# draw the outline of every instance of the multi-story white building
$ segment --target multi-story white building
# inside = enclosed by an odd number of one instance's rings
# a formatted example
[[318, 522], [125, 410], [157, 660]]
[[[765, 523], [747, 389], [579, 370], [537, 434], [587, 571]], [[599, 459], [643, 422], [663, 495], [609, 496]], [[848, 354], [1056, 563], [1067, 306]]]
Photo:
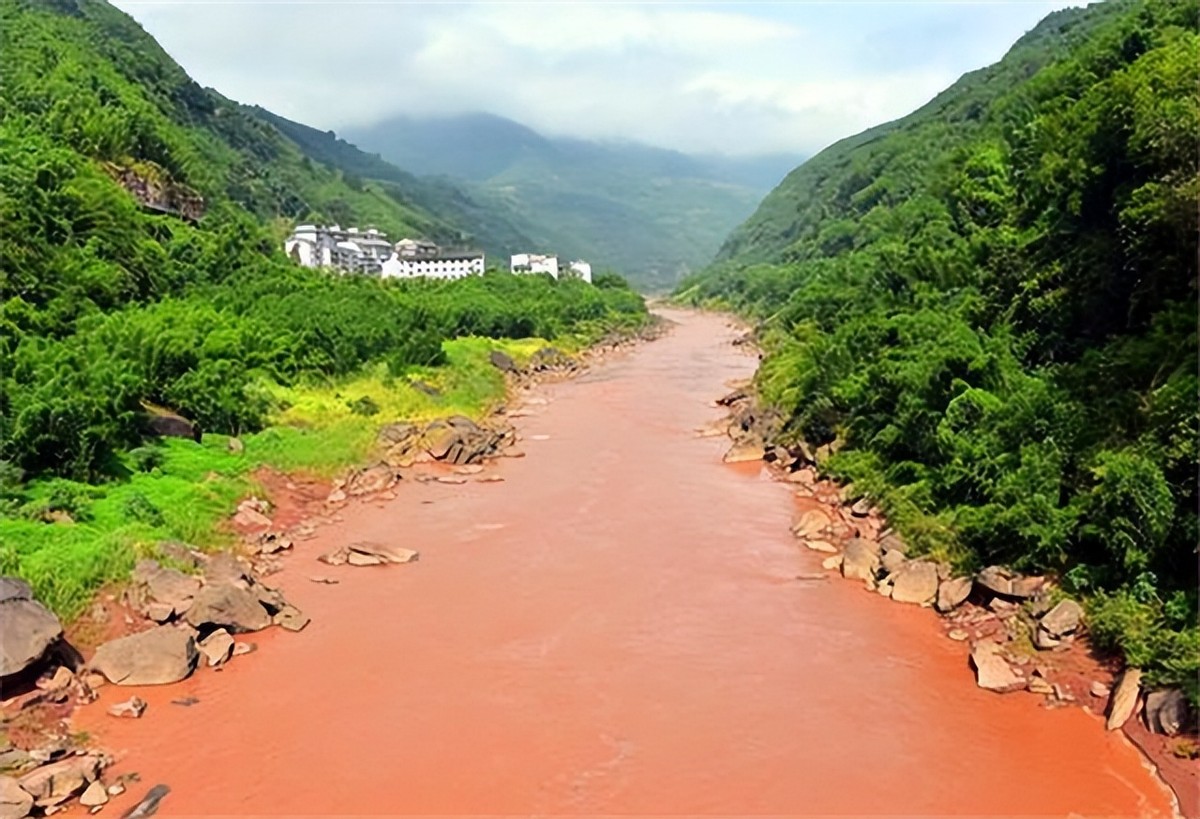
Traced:
[[381, 272], [383, 263], [393, 254], [393, 247], [384, 234], [374, 228], [362, 231], [354, 227], [299, 225], [285, 241], [285, 253], [297, 263], [305, 267], [316, 268], [332, 268], [345, 272], [377, 275]]
[[460, 251], [443, 249], [432, 242], [406, 239], [397, 243], [391, 256], [382, 265], [381, 275], [385, 278], [412, 278], [421, 277], [451, 279], [462, 278], [469, 275], [481, 275], [485, 269], [485, 254], [481, 251], [466, 250]]
[[511, 256], [510, 269], [512, 273], [517, 274], [531, 273], [536, 274], [548, 274], [557, 279], [559, 275], [559, 264], [557, 256], [523, 253]]
[[576, 277], [588, 283], [592, 283], [592, 268], [589, 262], [581, 260], [576, 260], [569, 263], [568, 268], [563, 275]]
[[299, 225], [284, 243], [285, 253], [298, 264], [312, 268], [332, 268], [344, 273], [355, 273], [392, 278], [430, 277], [435, 278], [459, 278], [473, 274], [483, 274], [485, 267], [484, 253], [477, 251], [451, 251], [440, 248], [434, 243], [421, 240], [404, 239], [393, 245], [385, 234], [375, 229], [361, 231], [354, 227]]

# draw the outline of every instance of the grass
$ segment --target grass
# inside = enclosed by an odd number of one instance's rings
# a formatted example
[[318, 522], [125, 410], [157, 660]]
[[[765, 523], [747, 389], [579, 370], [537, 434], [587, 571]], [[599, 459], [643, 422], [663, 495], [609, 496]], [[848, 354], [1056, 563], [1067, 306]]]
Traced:
[[[380, 426], [400, 420], [421, 421], [457, 414], [480, 418], [505, 399], [505, 377], [488, 361], [491, 350], [503, 350], [521, 365], [548, 343], [540, 339], [502, 340], [463, 338], [445, 343], [446, 365], [435, 368], [418, 368], [393, 379], [382, 365], [370, 368], [350, 379], [290, 386], [262, 384], [278, 408], [268, 428], [242, 438], [243, 452], [231, 452], [228, 436], [210, 434], [199, 444], [183, 439], [169, 439], [122, 457], [121, 477], [98, 487], [60, 479], [33, 482], [25, 487], [23, 513], [0, 516], [0, 574], [21, 576], [32, 585], [37, 597], [67, 621], [82, 613], [99, 587], [125, 579], [138, 558], [155, 554], [156, 544], [177, 539], [210, 551], [231, 545], [233, 535], [222, 525], [242, 498], [260, 489], [251, 476], [260, 467], [327, 477], [366, 459]], [[554, 342], [557, 349], [572, 352], [587, 344], [587, 333]], [[371, 415], [356, 414], [351, 405], [365, 397], [379, 410]], [[43, 522], [38, 514], [63, 511], [72, 518]]]

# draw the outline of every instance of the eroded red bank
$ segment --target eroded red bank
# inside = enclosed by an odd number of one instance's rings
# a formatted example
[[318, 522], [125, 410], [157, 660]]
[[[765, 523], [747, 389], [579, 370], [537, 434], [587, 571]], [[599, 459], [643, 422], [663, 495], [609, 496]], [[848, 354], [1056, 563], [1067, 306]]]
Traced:
[[[173, 687], [133, 691], [151, 703], [142, 720], [115, 721], [93, 705], [76, 720], [121, 757], [117, 770], [138, 771], [143, 787], [162, 782], [173, 788], [160, 815], [773, 815], [1168, 816], [1170, 799], [1128, 743], [1077, 708], [1044, 711], [1033, 696], [1000, 696], [975, 688], [962, 646], [946, 639], [929, 611], [894, 604], [843, 582], [797, 582], [797, 573], [819, 571], [819, 555], [799, 551], [790, 535], [791, 492], [749, 468], [722, 465], [723, 440], [698, 438], [692, 430], [720, 416], [709, 404], [731, 378], [749, 376], [756, 362], [728, 344], [734, 334], [718, 317], [673, 314], [681, 323], [674, 333], [572, 381], [545, 389], [552, 401], [518, 422], [529, 458], [498, 464], [504, 483], [404, 485], [395, 500], [349, 508], [342, 522], [303, 542], [274, 581], [314, 619], [303, 633], [258, 635], [259, 652]], [[363, 538], [420, 549], [420, 563], [387, 568], [330, 567], [314, 562], [317, 553]], [[105, 811], [118, 815], [142, 790], [135, 789]], [[104, 705], [132, 692], [103, 688]], [[312, 575], [337, 577], [337, 586], [311, 583]], [[188, 708], [170, 703], [189, 696], [199, 701]]]

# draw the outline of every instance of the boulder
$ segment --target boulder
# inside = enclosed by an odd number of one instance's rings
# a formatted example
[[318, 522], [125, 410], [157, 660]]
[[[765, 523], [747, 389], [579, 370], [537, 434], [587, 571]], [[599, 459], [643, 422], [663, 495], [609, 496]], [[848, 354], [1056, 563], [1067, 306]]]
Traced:
[[877, 543], [860, 538], [855, 538], [848, 543], [844, 551], [841, 569], [844, 578], [873, 581], [879, 562], [879, 547]]
[[33, 599], [29, 586], [16, 578], [0, 578], [0, 678], [24, 671], [44, 656], [45, 652], [62, 637], [62, 627], [57, 617], [39, 602]]
[[805, 544], [808, 548], [822, 553], [835, 554], [838, 550], [836, 546], [828, 541], [820, 540], [806, 540]]
[[905, 554], [901, 552], [884, 548], [880, 560], [881, 569], [885, 574], [890, 575], [900, 571], [904, 566], [907, 561]]
[[939, 584], [936, 603], [936, 607], [939, 612], [948, 613], [966, 601], [970, 594], [973, 586], [973, 579], [969, 577], [957, 577], [943, 581]]
[[114, 704], [108, 708], [108, 714], [115, 717], [136, 719], [141, 717], [147, 708], [147, 703], [139, 697], [135, 696], [124, 702]]
[[1133, 714], [1136, 708], [1140, 692], [1141, 670], [1136, 668], [1127, 668], [1118, 680], [1114, 689], [1109, 703], [1106, 724], [1107, 730], [1114, 730], [1123, 726]]
[[899, 536], [889, 530], [885, 530], [885, 533], [881, 536], [880, 541], [881, 548], [885, 551], [898, 552], [904, 554], [908, 553], [908, 546]]
[[492, 350], [489, 355], [490, 363], [495, 367], [503, 372], [507, 373], [516, 371], [517, 367], [512, 357], [500, 350]]
[[80, 805], [87, 808], [95, 808], [106, 804], [109, 800], [109, 796], [105, 787], [98, 779], [89, 784], [80, 797]]
[[414, 439], [418, 437], [420, 430], [416, 425], [405, 422], [399, 422], [386, 425], [377, 433], [377, 441], [384, 447], [391, 447]]
[[394, 468], [384, 463], [353, 471], [347, 480], [344, 489], [349, 496], [359, 496], [384, 491], [395, 485], [399, 478]]
[[985, 689], [1002, 693], [1019, 690], [1026, 687], [1026, 680], [1014, 671], [1005, 657], [1001, 645], [992, 640], [985, 639], [978, 642], [971, 651], [971, 661], [976, 669], [978, 686]]
[[1188, 701], [1182, 690], [1176, 688], [1152, 691], [1146, 695], [1143, 716], [1147, 728], [1157, 733], [1174, 736], [1189, 725], [1190, 714]]
[[1040, 631], [1044, 631], [1053, 638], [1059, 639], [1075, 632], [1081, 621], [1083, 614], [1082, 606], [1072, 600], [1062, 600], [1041, 618], [1038, 627]]
[[362, 541], [350, 544], [322, 557], [325, 562], [335, 565], [346, 563], [353, 565], [376, 565], [384, 563], [407, 563], [419, 560], [419, 553], [414, 550], [367, 541]]
[[251, 578], [249, 568], [234, 555], [228, 552], [221, 552], [212, 556], [205, 568], [205, 584], [210, 585], [233, 585], [243, 588], [248, 588]]
[[843, 558], [839, 553], [826, 558], [822, 562], [822, 568], [829, 570], [835, 570], [840, 569], [843, 559]]
[[34, 802], [33, 797], [19, 785], [17, 780], [11, 777], [0, 775], [0, 819], [23, 819], [31, 812]]
[[269, 528], [272, 524], [271, 519], [257, 509], [242, 505], [239, 507], [233, 518], [234, 524], [240, 527], [251, 529], [264, 529]]
[[1025, 578], [1010, 570], [1005, 567], [997, 566], [991, 566], [982, 570], [975, 578], [975, 582], [992, 593], [1005, 598], [1022, 600], [1030, 598], [1040, 589], [1043, 583], [1043, 578]]
[[298, 632], [302, 630], [311, 622], [311, 618], [305, 614], [295, 606], [287, 604], [274, 615], [273, 621], [286, 630]]
[[228, 440], [226, 448], [232, 454], [239, 455], [244, 453], [245, 447], [244, 443], [239, 437], [232, 437]]
[[722, 458], [725, 463], [736, 463], [760, 461], [764, 459], [765, 451], [762, 442], [752, 438], [746, 438], [735, 442]]
[[930, 603], [935, 599], [939, 588], [936, 565], [927, 561], [914, 560], [906, 563], [894, 576], [891, 598], [898, 602], [922, 605]]
[[1033, 643], [1036, 648], [1040, 650], [1051, 650], [1062, 645], [1062, 640], [1052, 636], [1046, 631], [1040, 627], [1034, 632]]
[[148, 410], [144, 416], [145, 427], [150, 434], [160, 437], [178, 437], [191, 439], [198, 443], [202, 441], [202, 431], [200, 426], [178, 414], [161, 408], [144, 407]]
[[234, 647], [234, 640], [226, 629], [220, 628], [213, 632], [198, 643], [199, 651], [205, 656], [208, 667], [219, 666], [231, 658]]
[[1109, 686], [1099, 681], [1093, 681], [1091, 684], [1089, 689], [1091, 696], [1099, 698], [1106, 698], [1111, 694]]
[[850, 511], [854, 517], [867, 517], [873, 509], [869, 499], [864, 497], [852, 504]]
[[145, 579], [145, 592], [149, 602], [162, 604], [162, 606], [169, 607], [172, 613], [181, 614], [187, 610], [201, 586], [200, 579], [171, 568], [158, 567]]
[[799, 538], [808, 538], [825, 532], [832, 522], [830, 516], [824, 511], [820, 509], [809, 509], [802, 512], [792, 527], [792, 533]]
[[37, 807], [45, 808], [58, 805], [86, 788], [89, 783], [96, 781], [101, 768], [100, 759], [94, 756], [72, 756], [57, 762], [42, 766], [20, 777], [18, 783], [22, 789], [32, 796]]
[[185, 617], [186, 621], [197, 628], [212, 627], [223, 627], [234, 633], [258, 631], [271, 625], [271, 617], [253, 592], [233, 584], [210, 584], [202, 588], [195, 598]]
[[112, 682], [121, 685], [151, 685], [171, 683], [186, 678], [194, 669], [198, 656], [193, 636], [186, 631], [170, 626], [159, 626], [152, 629], [105, 643], [98, 648], [90, 666]]

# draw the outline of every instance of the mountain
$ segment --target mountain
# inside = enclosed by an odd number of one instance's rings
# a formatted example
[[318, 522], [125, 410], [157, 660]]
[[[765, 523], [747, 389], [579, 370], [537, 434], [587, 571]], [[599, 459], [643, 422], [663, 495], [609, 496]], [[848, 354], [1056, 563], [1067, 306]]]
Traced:
[[680, 275], [708, 264], [718, 248], [721, 237], [752, 212], [759, 199], [799, 160], [797, 156], [739, 158], [716, 156], [694, 156], [638, 144], [546, 137], [514, 121], [490, 114], [474, 113], [452, 117], [428, 119], [395, 117], [374, 125], [346, 130], [345, 138], [416, 174], [444, 175], [466, 183], [471, 194], [497, 211], [512, 214], [514, 225], [531, 238], [531, 249], [584, 258], [601, 267], [615, 268], [648, 290], [670, 288]]
[[442, 177], [428, 176], [418, 177], [401, 169], [377, 155], [365, 153], [332, 132], [319, 130], [287, 119], [256, 106], [249, 109], [252, 115], [270, 124], [292, 141], [312, 160], [342, 172], [346, 180], [357, 186], [368, 180], [398, 202], [416, 208], [423, 208], [438, 215], [439, 224], [418, 238], [428, 238], [456, 245], [477, 244], [504, 266], [508, 256], [530, 245], [531, 241], [510, 215], [467, 191], [464, 186]]
[[786, 419], [783, 436], [821, 453], [822, 469], [872, 496], [912, 547], [967, 572], [997, 563], [1052, 577], [1065, 590], [1086, 600], [1092, 645], [1120, 651], [1155, 684], [1183, 684], [1195, 703], [1200, 646], [1195, 572], [1199, 519], [1196, 203], [1200, 190], [1195, 143], [1200, 121], [1194, 66], [1200, 65], [1197, 0], [1113, 0], [1051, 14], [1015, 44], [999, 63], [966, 75], [920, 110], [837, 143], [794, 170], [725, 241], [716, 264], [679, 285], [681, 299], [735, 308], [757, 319], [766, 354], [757, 379], [763, 395]]

